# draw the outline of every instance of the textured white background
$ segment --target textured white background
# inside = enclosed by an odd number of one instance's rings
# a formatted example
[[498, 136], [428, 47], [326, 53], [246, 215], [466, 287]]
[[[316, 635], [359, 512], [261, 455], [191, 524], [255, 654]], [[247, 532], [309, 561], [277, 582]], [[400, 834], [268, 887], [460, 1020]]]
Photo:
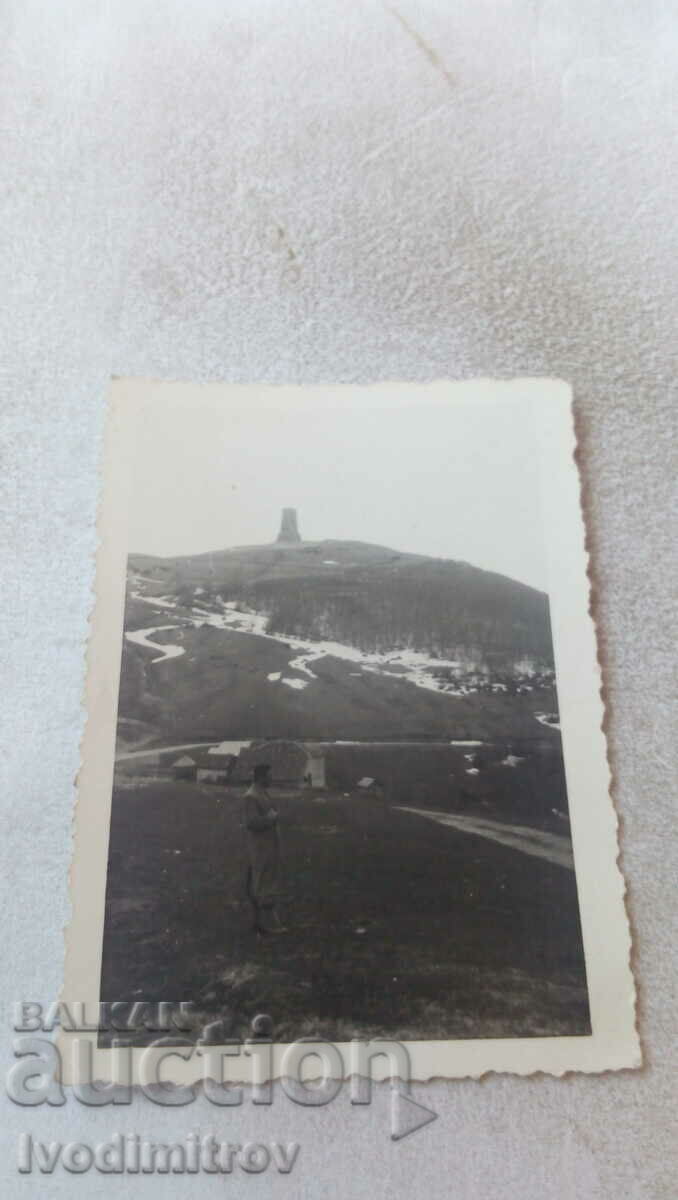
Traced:
[[82, 723], [83, 646], [91, 597], [97, 483], [107, 379], [113, 373], [244, 381], [307, 382], [549, 373], [569, 379], [575, 388], [595, 592], [609, 705], [609, 735], [633, 928], [646, 1068], [612, 1077], [496, 1078], [420, 1088], [441, 1118], [400, 1145], [389, 1142], [387, 1096], [381, 1090], [371, 1110], [351, 1109], [346, 1098], [308, 1114], [281, 1100], [269, 1112], [246, 1106], [226, 1117], [202, 1102], [186, 1109], [20, 1111], [7, 1101], [3, 1119], [5, 1195], [128, 1195], [134, 1182], [95, 1176], [18, 1177], [14, 1165], [17, 1132], [31, 1129], [39, 1139], [101, 1139], [117, 1128], [173, 1140], [196, 1128], [234, 1141], [298, 1137], [303, 1147], [293, 1176], [143, 1178], [142, 1194], [279, 1196], [519, 1198], [674, 1198], [676, 1174], [674, 1109], [676, 953], [674, 803], [676, 760], [670, 725], [676, 570], [669, 520], [675, 514], [676, 102], [678, 15], [670, 0], [397, 0], [390, 5], [364, 0], [119, 0], [115, 2], [4, 0], [1, 37], [2, 371], [2, 796], [8, 815], [2, 842], [3, 997], [50, 1000], [60, 985], [73, 789]]

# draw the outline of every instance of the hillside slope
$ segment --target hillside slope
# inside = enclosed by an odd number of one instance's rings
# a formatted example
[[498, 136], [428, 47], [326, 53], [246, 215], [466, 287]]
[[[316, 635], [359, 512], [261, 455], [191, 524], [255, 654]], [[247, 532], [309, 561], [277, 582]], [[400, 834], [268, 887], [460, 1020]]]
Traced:
[[558, 733], [536, 723], [555, 708], [548, 601], [545, 595], [509, 579], [461, 563], [427, 558], [361, 542], [325, 542], [245, 547], [172, 560], [130, 555], [119, 707], [121, 741], [130, 744], [144, 737], [177, 743], [208, 738], [297, 737], [329, 739], [538, 737], [558, 740]]
[[268, 630], [285, 635], [342, 642], [368, 652], [407, 648], [511, 673], [526, 658], [537, 671], [554, 668], [547, 595], [508, 578], [460, 562], [428, 558], [362, 542], [329, 540], [288, 546], [274, 545], [242, 547], [183, 558], [160, 559], [139, 555], [130, 555], [130, 569], [147, 594], [170, 595], [184, 605], [209, 604], [219, 600], [267, 613]]

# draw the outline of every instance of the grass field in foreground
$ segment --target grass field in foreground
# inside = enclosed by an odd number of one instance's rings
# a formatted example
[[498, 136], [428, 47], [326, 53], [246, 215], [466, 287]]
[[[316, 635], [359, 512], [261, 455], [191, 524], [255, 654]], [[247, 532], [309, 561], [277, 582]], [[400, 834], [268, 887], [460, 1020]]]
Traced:
[[123, 780], [113, 796], [101, 1000], [191, 1000], [206, 1019], [223, 1018], [226, 1036], [246, 1036], [252, 1016], [265, 1011], [273, 1018], [275, 1040], [286, 1041], [315, 1033], [334, 1040], [383, 1035], [402, 1039], [574, 1035], [590, 1032], [574, 873], [557, 865], [394, 809], [378, 799], [344, 795], [273, 792], [281, 812], [285, 895], [280, 908], [289, 932], [276, 938], [256, 938], [244, 892], [245, 859], [240, 820], [242, 789], [225, 789], [188, 782]]

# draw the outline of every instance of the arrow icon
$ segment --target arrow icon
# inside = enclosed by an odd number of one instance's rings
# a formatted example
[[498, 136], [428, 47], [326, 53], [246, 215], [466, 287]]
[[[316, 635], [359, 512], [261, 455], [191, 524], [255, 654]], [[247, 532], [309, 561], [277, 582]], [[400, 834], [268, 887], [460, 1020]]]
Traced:
[[391, 1140], [400, 1140], [435, 1120], [438, 1114], [432, 1110], [414, 1100], [410, 1096], [394, 1087], [391, 1098]]

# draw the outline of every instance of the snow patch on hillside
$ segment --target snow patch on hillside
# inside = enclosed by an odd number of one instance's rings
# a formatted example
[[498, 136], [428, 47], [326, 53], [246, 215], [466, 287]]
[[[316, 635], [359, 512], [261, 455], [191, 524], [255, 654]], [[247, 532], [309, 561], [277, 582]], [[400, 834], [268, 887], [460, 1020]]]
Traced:
[[177, 601], [164, 597], [157, 597], [145, 596], [138, 592], [132, 592], [131, 594], [132, 598], [155, 606], [173, 609], [177, 607]]
[[[221, 613], [195, 606], [190, 609], [192, 616], [186, 616], [186, 623], [198, 628], [205, 625], [223, 630], [250, 634], [276, 642], [295, 652], [295, 657], [289, 660], [289, 668], [307, 675], [308, 680], [282, 678], [281, 682], [297, 690], [301, 690], [318, 677], [309, 665], [329, 657], [354, 664], [362, 670], [386, 677], [401, 679], [423, 689], [458, 697], [468, 694], [469, 688], [454, 686], [432, 671], [457, 670], [462, 666], [457, 660], [434, 659], [418, 651], [408, 650], [368, 653], [349, 645], [327, 640], [314, 641], [290, 637], [267, 631], [268, 613], [235, 608], [235, 601], [224, 603]], [[177, 607], [176, 602], [163, 598], [144, 596], [135, 591], [134, 598], [152, 605]], [[145, 639], [153, 630], [142, 630], [125, 636], [142, 644], [149, 644]], [[173, 657], [184, 652], [182, 647], [159, 647], [164, 651], [162, 658]]]
[[[289, 668], [305, 673], [312, 679], [317, 679], [317, 675], [308, 668], [307, 663], [317, 660], [315, 652], [308, 654], [308, 653], [290, 661]], [[323, 658], [325, 655], [321, 655]]]
[[[470, 665], [461, 661], [434, 657], [420, 651], [405, 649], [381, 652], [367, 652], [350, 645], [329, 640], [300, 638], [268, 631], [269, 614], [237, 607], [237, 602], [220, 600], [220, 611], [196, 606], [181, 611], [184, 624], [199, 628], [206, 625], [221, 630], [253, 635], [275, 642], [293, 653], [288, 663], [289, 669], [305, 675], [307, 679], [287, 678], [280, 672], [272, 672], [267, 677], [271, 683], [281, 682], [296, 690], [302, 690], [319, 678], [311, 666], [326, 658], [333, 658], [355, 666], [359, 672], [407, 682], [421, 689], [455, 698], [462, 698], [478, 691], [475, 678], [461, 682]], [[138, 591], [132, 593], [134, 598], [154, 606], [177, 608], [177, 602], [167, 597], [144, 596]], [[154, 630], [142, 630], [125, 636], [141, 645], [153, 645], [146, 640]], [[163, 655], [154, 662], [183, 654], [183, 647], [162, 646]], [[507, 692], [505, 683], [490, 684], [492, 691]], [[540, 715], [538, 719], [554, 728], [559, 727]]]
[[[253, 634], [276, 642], [292, 650], [296, 654], [289, 662], [289, 669], [305, 674], [311, 682], [318, 678], [310, 666], [325, 658], [334, 658], [354, 664], [364, 671], [391, 678], [398, 678], [424, 689], [455, 696], [464, 696], [469, 689], [454, 686], [432, 673], [434, 668], [439, 671], [459, 669], [461, 665], [457, 660], [435, 659], [415, 650], [402, 650], [379, 653], [362, 651], [353, 646], [328, 640], [299, 639], [267, 631], [268, 614], [237, 609], [230, 604], [218, 613], [195, 607], [191, 610], [200, 622], [221, 629]], [[298, 687], [303, 681], [290, 681], [283, 679], [288, 685]]]
[[537, 721], [546, 726], [553, 729], [560, 730], [560, 722], [557, 714], [549, 713], [545, 714], [543, 713], [535, 714], [535, 716]]
[[183, 655], [185, 651], [183, 647], [177, 645], [159, 644], [152, 641], [151, 636], [158, 632], [180, 628], [180, 626], [171, 625], [150, 628], [132, 632], [128, 632], [124, 635], [129, 642], [160, 651], [160, 655], [150, 661], [156, 663]]

